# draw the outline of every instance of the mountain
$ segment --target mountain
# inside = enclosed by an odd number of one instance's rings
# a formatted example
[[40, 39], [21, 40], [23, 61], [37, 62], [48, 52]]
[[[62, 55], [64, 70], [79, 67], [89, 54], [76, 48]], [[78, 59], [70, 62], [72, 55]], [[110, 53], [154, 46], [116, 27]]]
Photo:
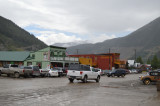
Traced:
[[108, 53], [110, 47], [111, 52], [115, 52], [120, 53], [121, 59], [135, 59], [135, 53], [137, 58], [137, 56], [140, 56], [145, 60], [152, 57], [154, 54], [158, 54], [160, 58], [160, 17], [151, 22], [135, 31], [127, 36], [113, 39], [104, 41], [104, 42], [93, 44], [85, 44], [74, 46], [67, 48], [67, 52], [71, 54], [76, 54], [76, 49], [79, 49], [79, 54], [102, 53]]
[[69, 47], [78, 45], [83, 44], [88, 44], [90, 42], [88, 41], [74, 41], [76, 42], [63, 43], [56, 43], [52, 45], [54, 46], [65, 47]]
[[29, 33], [23, 29], [21, 28], [11, 21], [0, 16], [0, 50], [22, 50], [35, 51], [46, 47], [47, 45], [43, 42], [41, 41], [33, 35]]

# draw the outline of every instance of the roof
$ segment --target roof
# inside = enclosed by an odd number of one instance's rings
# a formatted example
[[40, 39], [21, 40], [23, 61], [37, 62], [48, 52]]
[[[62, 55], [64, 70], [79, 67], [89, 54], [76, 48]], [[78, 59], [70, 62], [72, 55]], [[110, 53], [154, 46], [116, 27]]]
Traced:
[[26, 51], [0, 51], [0, 61], [24, 61], [30, 54], [30, 52]]
[[95, 56], [100, 55], [100, 56], [105, 55], [114, 55], [112, 54], [120, 55], [120, 53], [101, 53], [97, 54], [78, 54], [68, 55], [71, 56], [91, 56], [91, 55]]
[[49, 47], [54, 48], [67, 49], [64, 47], [62, 47], [50, 45]]

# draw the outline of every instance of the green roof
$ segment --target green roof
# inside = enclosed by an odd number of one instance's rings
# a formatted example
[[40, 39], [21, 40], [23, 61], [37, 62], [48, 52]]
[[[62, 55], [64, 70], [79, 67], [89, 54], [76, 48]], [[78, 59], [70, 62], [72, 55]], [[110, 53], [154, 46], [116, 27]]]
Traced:
[[30, 54], [30, 52], [26, 51], [0, 51], [0, 61], [24, 61]]

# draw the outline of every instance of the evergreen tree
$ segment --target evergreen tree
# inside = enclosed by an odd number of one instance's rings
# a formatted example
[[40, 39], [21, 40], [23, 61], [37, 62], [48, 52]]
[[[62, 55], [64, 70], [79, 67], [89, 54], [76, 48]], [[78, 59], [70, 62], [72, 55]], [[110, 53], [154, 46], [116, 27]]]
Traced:
[[159, 66], [159, 61], [156, 55], [155, 54], [151, 62], [151, 64], [152, 68], [155, 69], [159, 68], [160, 64]]
[[136, 60], [137, 64], [138, 63], [144, 64], [143, 63], [141, 56], [139, 56]]

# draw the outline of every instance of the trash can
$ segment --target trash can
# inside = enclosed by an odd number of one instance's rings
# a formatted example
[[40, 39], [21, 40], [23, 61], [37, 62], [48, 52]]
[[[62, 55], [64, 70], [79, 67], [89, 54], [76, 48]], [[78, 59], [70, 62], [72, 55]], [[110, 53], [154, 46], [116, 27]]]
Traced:
[[157, 81], [157, 91], [160, 91], [160, 81]]

